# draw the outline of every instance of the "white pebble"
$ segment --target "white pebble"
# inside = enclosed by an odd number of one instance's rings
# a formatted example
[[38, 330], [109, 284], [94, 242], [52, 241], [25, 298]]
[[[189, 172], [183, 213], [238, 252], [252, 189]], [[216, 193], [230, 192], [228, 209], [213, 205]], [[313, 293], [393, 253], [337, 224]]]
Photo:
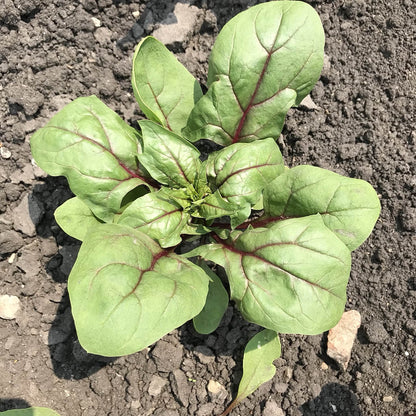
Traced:
[[15, 319], [18, 311], [19, 311], [20, 307], [20, 300], [15, 296], [5, 295], [1, 295], [0, 298], [0, 318], [6, 319], [8, 320]]
[[6, 148], [2, 146], [1, 148], [0, 146], [0, 155], [5, 159], [9, 159], [11, 156], [11, 152]]
[[98, 18], [92, 17], [91, 19], [95, 27], [97, 28], [101, 27], [102, 23], [101, 22]]

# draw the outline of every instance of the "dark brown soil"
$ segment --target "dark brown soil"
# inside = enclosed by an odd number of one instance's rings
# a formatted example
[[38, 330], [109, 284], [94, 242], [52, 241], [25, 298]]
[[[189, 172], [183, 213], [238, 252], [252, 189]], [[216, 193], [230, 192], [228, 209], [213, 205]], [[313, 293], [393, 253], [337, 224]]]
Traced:
[[[235, 394], [241, 372], [242, 350], [256, 327], [245, 323], [231, 306], [217, 331], [209, 336], [198, 336], [188, 323], [143, 352], [113, 360], [87, 355], [76, 340], [65, 283], [78, 249], [78, 243], [64, 234], [53, 220], [53, 210], [71, 195], [64, 179], [48, 177], [32, 165], [28, 138], [58, 110], [75, 97], [95, 94], [132, 125], [140, 116], [130, 85], [130, 66], [134, 46], [141, 37], [152, 33], [173, 10], [177, 1], [90, 0], [3, 0], [0, 5], [0, 161], [0, 293], [18, 296], [22, 307], [15, 320], [0, 320], [0, 411], [31, 405], [52, 407], [64, 416], [99, 415], [215, 415], [221, 412]], [[235, 415], [402, 416], [416, 413], [416, 276], [414, 266], [416, 221], [415, 128], [416, 59], [415, 54], [415, 4], [413, 0], [309, 0], [320, 14], [327, 36], [325, 69], [311, 96], [319, 108], [291, 110], [279, 143], [289, 165], [309, 163], [369, 181], [381, 196], [382, 214], [371, 237], [354, 255], [346, 308], [359, 310], [363, 321], [347, 372], [341, 372], [325, 353], [325, 336], [282, 336], [283, 355], [276, 363], [278, 373], [234, 411]], [[217, 32], [230, 17], [260, 1], [250, 0], [195, 0], [191, 2], [198, 9], [192, 31], [185, 40], [171, 44], [179, 59], [204, 83], [208, 55]], [[206, 389], [211, 379], [225, 386], [225, 392], [215, 395]], [[99, 19], [102, 27], [96, 28], [90, 17]]]

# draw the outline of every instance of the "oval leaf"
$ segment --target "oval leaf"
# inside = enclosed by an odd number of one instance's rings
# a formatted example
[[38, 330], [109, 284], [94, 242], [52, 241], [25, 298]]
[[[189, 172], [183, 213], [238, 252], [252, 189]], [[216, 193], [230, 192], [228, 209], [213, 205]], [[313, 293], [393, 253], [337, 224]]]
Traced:
[[319, 213], [323, 218], [324, 222], [347, 246], [351, 251], [360, 246], [370, 234], [378, 218], [380, 211], [380, 202], [376, 193], [370, 184], [362, 180], [345, 177], [321, 168], [306, 166], [298, 166], [286, 171], [268, 186], [264, 193], [264, 203], [265, 215], [258, 221], [263, 222], [273, 221], [274, 218], [307, 216]]
[[140, 161], [154, 179], [163, 184], [176, 188], [187, 187], [194, 182], [200, 168], [199, 151], [191, 144], [176, 134], [149, 120], [139, 121], [143, 136], [143, 152], [139, 157]]
[[272, 362], [281, 356], [281, 346], [279, 338], [276, 332], [266, 329], [256, 334], [247, 344], [244, 352], [243, 363], [243, 375], [239, 385], [237, 396], [227, 409], [221, 416], [227, 415], [234, 408], [246, 397], [255, 391], [260, 386], [274, 377], [276, 369]]
[[233, 227], [239, 225], [250, 215], [251, 207], [259, 201], [264, 188], [284, 171], [284, 166], [282, 156], [278, 147], [274, 140], [270, 138], [254, 143], [238, 143], [227, 147], [210, 155], [206, 165], [206, 176], [213, 189], [217, 189], [222, 197], [228, 202], [235, 204], [239, 207], [239, 212], [235, 214], [236, 220], [232, 222]]
[[346, 299], [346, 288], [349, 276], [351, 259], [349, 250], [324, 224], [320, 215], [281, 221], [266, 229], [260, 228], [248, 230], [243, 233], [232, 235], [233, 242], [222, 242], [203, 246], [187, 254], [187, 256], [198, 255], [222, 265], [226, 270], [230, 282], [231, 298], [235, 300], [245, 319], [280, 333], [319, 334], [333, 327], [339, 320], [343, 312]]
[[150, 119], [177, 133], [185, 126], [191, 110], [202, 95], [202, 91], [198, 82], [165, 46], [153, 37], [146, 37], [137, 45], [133, 59], [132, 82], [134, 94], [143, 113]]
[[103, 223], [97, 219], [87, 205], [78, 198], [74, 197], [66, 201], [56, 209], [54, 214], [56, 221], [63, 231], [72, 237], [82, 241], [85, 237], [87, 230], [91, 227], [99, 225]]
[[228, 306], [229, 300], [228, 294], [222, 283], [221, 279], [210, 269], [204, 261], [200, 266], [210, 278], [209, 289], [205, 305], [201, 312], [193, 318], [194, 329], [201, 334], [209, 334], [216, 330]]
[[180, 243], [181, 239], [180, 235], [187, 222], [190, 217], [189, 214], [184, 211], [183, 207], [172, 199], [164, 192], [162, 187], [162, 190], [148, 194], [134, 201], [130, 206], [126, 208], [117, 221], [118, 224], [129, 226], [146, 234], [155, 240], [157, 240], [162, 247], [171, 247]]
[[122, 199], [131, 190], [142, 184], [147, 184], [147, 180], [141, 176], [137, 163], [137, 155], [141, 152], [138, 132], [126, 124], [116, 113], [111, 110], [95, 96], [79, 98], [67, 105], [50, 120], [46, 126], [38, 130], [31, 138], [31, 151], [36, 162], [44, 171], [53, 176], [66, 176], [73, 193], [83, 200], [98, 218], [104, 221], [111, 221], [115, 213], [119, 211]]
[[291, 106], [298, 105], [309, 92], [318, 79], [323, 65], [324, 33], [319, 17], [312, 7], [303, 2], [291, 1], [272, 1], [252, 7], [239, 14], [228, 22], [221, 31], [214, 45], [210, 59], [208, 77], [209, 91], [196, 105], [189, 118], [184, 134], [188, 140], [210, 139], [222, 145], [227, 145], [241, 141], [246, 142], [269, 137], [276, 139], [281, 131], [286, 113]]
[[52, 410], [47, 408], [41, 407], [29, 407], [31, 408], [21, 409], [17, 409], [9, 410], [4, 412], [0, 412], [0, 416], [59, 416], [59, 414]]
[[102, 224], [87, 235], [82, 245], [76, 262], [69, 277], [68, 287], [74, 319], [80, 343], [88, 352], [105, 356], [117, 356], [130, 354], [140, 350], [155, 342], [161, 337], [198, 314], [203, 308], [208, 290], [209, 278], [202, 269], [171, 251], [161, 249], [157, 243], [141, 232], [128, 227], [116, 224]]

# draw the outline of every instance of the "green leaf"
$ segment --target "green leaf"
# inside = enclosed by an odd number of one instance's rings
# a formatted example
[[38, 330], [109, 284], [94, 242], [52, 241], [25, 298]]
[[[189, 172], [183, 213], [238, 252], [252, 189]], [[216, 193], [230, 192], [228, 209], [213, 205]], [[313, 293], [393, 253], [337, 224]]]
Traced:
[[56, 221], [66, 234], [81, 241], [84, 239], [88, 229], [94, 226], [100, 225], [102, 222], [97, 219], [92, 212], [89, 207], [78, 198], [74, 197], [66, 201], [56, 209], [54, 214]]
[[225, 216], [233, 216], [237, 214], [239, 207], [235, 204], [231, 202], [227, 201], [223, 198], [218, 190], [202, 200], [201, 204], [198, 208], [193, 215], [199, 217], [205, 218], [207, 220], [218, 218]]
[[184, 134], [188, 140], [210, 139], [224, 146], [241, 141], [246, 142], [271, 137], [276, 139], [281, 131], [286, 113], [291, 106], [298, 105], [309, 92], [318, 79], [323, 65], [324, 43], [324, 32], [319, 17], [312, 7], [303, 2], [291, 1], [273, 1], [257, 5], [237, 15], [226, 24], [217, 38], [210, 57], [208, 79], [209, 90], [205, 96], [198, 101], [189, 118]]
[[270, 138], [253, 143], [236, 143], [210, 155], [206, 165], [207, 179], [213, 189], [217, 189], [222, 197], [228, 202], [230, 202], [238, 206], [238, 212], [234, 214], [234, 221], [232, 218], [232, 226], [234, 227], [242, 223], [250, 215], [251, 209], [260, 199], [264, 188], [284, 171], [284, 166], [282, 156], [278, 147], [274, 140]]
[[185, 212], [182, 206], [173, 199], [169, 197], [169, 194], [162, 189], [157, 192], [150, 193], [136, 200], [128, 207], [124, 211], [118, 219], [117, 223], [123, 225], [129, 226], [146, 234], [155, 240], [157, 240], [162, 247], [171, 247], [180, 243], [181, 239], [180, 235], [190, 216], [187, 212]]
[[203, 94], [199, 84], [187, 70], [165, 46], [153, 37], [145, 37], [136, 48], [133, 60], [132, 81], [133, 91], [143, 113], [150, 119], [177, 133], [185, 126], [191, 110]]
[[126, 124], [116, 113], [111, 110], [95, 96], [79, 98], [67, 105], [50, 120], [46, 126], [38, 130], [31, 138], [31, 151], [36, 162], [44, 171], [53, 176], [66, 176], [71, 189], [92, 211], [98, 218], [104, 221], [111, 221], [115, 213], [119, 211], [122, 199], [130, 191], [140, 185], [144, 184], [150, 187], [140, 171], [137, 162], [137, 155], [141, 152], [138, 132]]
[[151, 121], [147, 120], [139, 121], [143, 136], [143, 152], [139, 157], [140, 161], [154, 179], [163, 184], [176, 188], [187, 187], [194, 182], [196, 176], [200, 168], [199, 151], [191, 144], [178, 135]]
[[84, 349], [91, 353], [107, 356], [117, 356], [130, 354], [145, 348], [169, 332], [195, 316], [202, 310], [208, 291], [209, 278], [203, 270], [189, 261], [169, 250], [164, 250], [153, 240], [141, 232], [128, 227], [116, 224], [104, 224], [88, 233], [82, 245], [76, 262], [69, 277], [68, 286], [72, 311], [79, 340]]
[[255, 391], [260, 386], [274, 377], [276, 369], [272, 362], [281, 356], [281, 346], [279, 338], [276, 332], [266, 329], [256, 334], [247, 344], [244, 352], [243, 365], [243, 375], [239, 385], [237, 396], [227, 409], [221, 416], [225, 416], [234, 408], [246, 397]]
[[337, 236], [326, 227], [320, 215], [291, 219], [278, 222], [267, 228], [260, 228], [248, 230], [242, 233], [234, 232], [231, 236], [231, 241], [224, 242], [218, 239], [218, 244], [207, 244], [187, 253], [187, 257], [199, 255], [225, 267], [230, 283], [231, 299], [235, 300], [244, 318], [249, 321], [280, 333], [319, 334], [333, 327], [339, 320], [344, 310], [346, 298], [346, 288], [349, 276], [351, 259], [350, 252]]
[[22, 409], [18, 409], [8, 410], [0, 413], [1, 416], [59, 416], [59, 414], [52, 410], [47, 408], [41, 407], [29, 407], [31, 408]]
[[322, 215], [325, 224], [330, 229], [344, 242], [351, 251], [360, 246], [370, 234], [378, 218], [380, 211], [380, 204], [377, 194], [370, 184], [362, 180], [345, 177], [321, 168], [304, 165], [288, 170], [271, 183], [264, 193], [264, 200], [265, 216], [259, 220], [266, 222], [281, 217], [295, 217], [311, 215], [318, 213]]
[[223, 285], [220, 278], [207, 266], [204, 261], [200, 266], [210, 278], [209, 288], [205, 306], [199, 314], [193, 318], [194, 329], [201, 334], [209, 334], [216, 330], [227, 308], [229, 301], [228, 294]]

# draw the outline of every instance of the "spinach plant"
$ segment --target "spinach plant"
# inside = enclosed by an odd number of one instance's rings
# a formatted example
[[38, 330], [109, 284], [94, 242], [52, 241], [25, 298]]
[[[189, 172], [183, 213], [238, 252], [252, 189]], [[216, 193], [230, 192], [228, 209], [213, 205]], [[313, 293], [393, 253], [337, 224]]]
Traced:
[[[196, 330], [205, 334], [215, 330], [231, 298], [245, 319], [264, 328], [247, 344], [243, 366], [244, 373], [236, 399], [224, 414], [274, 374], [273, 360], [281, 354], [278, 333], [319, 334], [338, 323], [344, 309], [352, 252], [368, 237], [379, 215], [380, 205], [375, 191], [368, 183], [310, 166], [285, 167], [276, 139], [280, 134], [288, 108], [299, 104], [319, 78], [323, 63], [324, 34], [318, 15], [305, 3], [294, 1], [273, 1], [255, 6], [239, 14], [226, 24], [217, 38], [210, 57], [206, 95], [194, 78], [159, 41], [151, 37], [144, 38], [137, 47], [133, 58], [132, 87], [140, 108], [147, 118], [138, 122], [140, 130], [133, 129], [95, 96], [75, 99], [32, 136], [31, 145], [35, 162], [49, 174], [65, 176], [75, 196], [56, 209], [56, 220], [66, 233], [83, 242], [68, 282], [72, 311], [80, 343], [88, 352], [108, 356], [131, 354], [148, 346], [173, 329], [192, 319]], [[202, 139], [210, 140], [221, 146], [204, 160], [194, 143]], [[208, 267], [207, 260], [225, 268], [228, 281], [224, 282]], [[180, 245], [188, 239], [199, 240], [200, 246], [182, 255]]]

